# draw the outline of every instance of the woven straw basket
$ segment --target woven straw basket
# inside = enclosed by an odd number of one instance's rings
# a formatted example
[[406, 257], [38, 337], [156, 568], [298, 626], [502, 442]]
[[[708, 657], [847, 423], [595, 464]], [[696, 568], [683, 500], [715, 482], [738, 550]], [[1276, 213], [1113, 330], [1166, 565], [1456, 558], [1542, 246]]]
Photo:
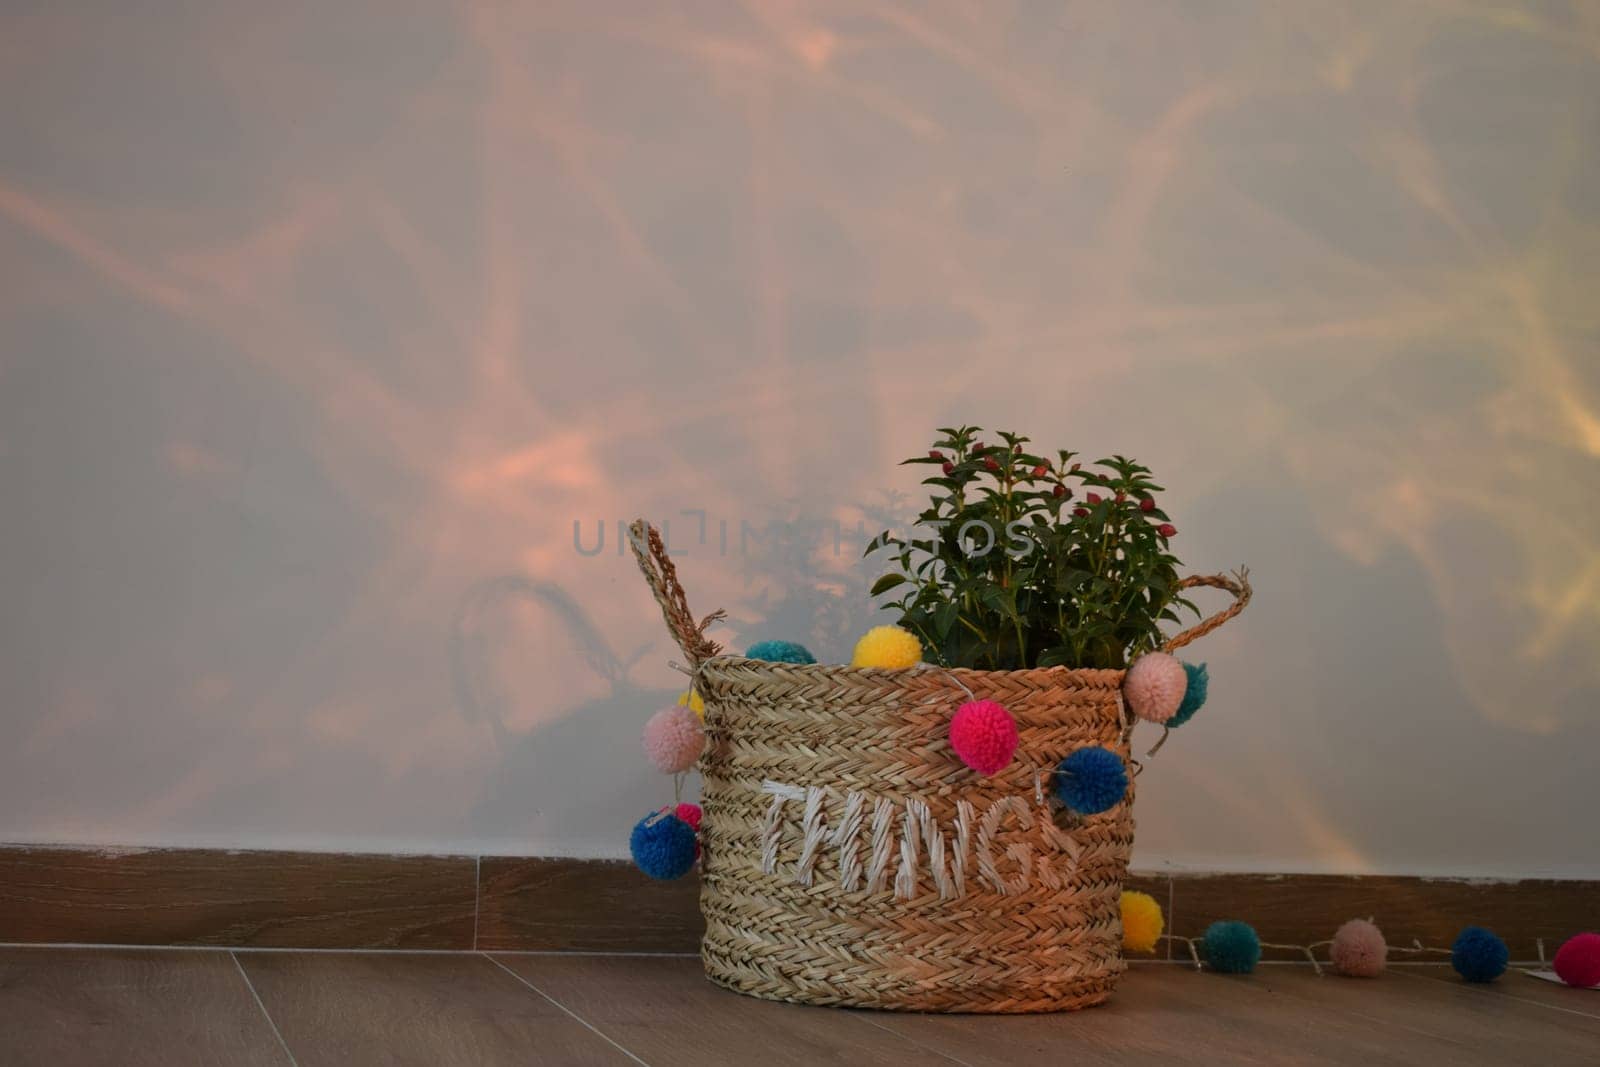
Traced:
[[[1050, 668], [999, 672], [921, 667], [901, 671], [767, 662], [723, 654], [704, 634], [719, 612], [695, 622], [657, 531], [640, 521], [633, 525], [632, 548], [705, 701], [701, 907], [707, 925], [701, 953], [708, 978], [735, 991], [773, 1000], [911, 1011], [1023, 1013], [1080, 1009], [1105, 1001], [1122, 970], [1119, 897], [1133, 841], [1132, 788], [1122, 803], [1099, 815], [1079, 817], [1052, 802], [1049, 776], [1061, 758], [1086, 745], [1104, 745], [1128, 760], [1131, 725], [1121, 707], [1122, 670]], [[956, 758], [948, 743], [949, 720], [956, 707], [972, 698], [997, 700], [1013, 714], [1021, 737], [1014, 763], [993, 778], [982, 778]], [[1200, 637], [1244, 609], [1251, 588], [1241, 575], [1187, 578], [1183, 585], [1222, 588], [1236, 597], [1231, 607], [1167, 642], [1169, 651]]]

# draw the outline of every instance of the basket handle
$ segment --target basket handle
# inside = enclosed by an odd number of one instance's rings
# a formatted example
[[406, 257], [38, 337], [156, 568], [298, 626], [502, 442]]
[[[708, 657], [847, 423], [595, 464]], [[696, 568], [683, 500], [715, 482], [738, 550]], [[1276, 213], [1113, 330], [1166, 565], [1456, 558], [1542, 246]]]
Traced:
[[1168, 639], [1162, 646], [1162, 651], [1170, 652], [1182, 647], [1210, 633], [1243, 611], [1251, 599], [1252, 589], [1248, 580], [1248, 569], [1242, 567], [1232, 575], [1195, 575], [1182, 579], [1178, 584], [1178, 588], [1207, 587], [1223, 589], [1233, 595], [1235, 601], [1226, 608]]
[[629, 545], [644, 577], [661, 609], [668, 628], [689, 662], [691, 669], [721, 652], [721, 646], [706, 637], [705, 632], [712, 624], [726, 615], [722, 610], [715, 611], [696, 623], [687, 605], [684, 592], [658, 530], [641, 518], [629, 525]]

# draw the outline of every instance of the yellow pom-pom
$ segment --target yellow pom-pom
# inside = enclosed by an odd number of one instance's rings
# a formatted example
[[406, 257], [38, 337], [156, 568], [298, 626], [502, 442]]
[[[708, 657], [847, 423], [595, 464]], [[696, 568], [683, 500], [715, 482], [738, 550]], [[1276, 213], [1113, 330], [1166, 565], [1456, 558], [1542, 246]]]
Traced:
[[1137, 891], [1124, 891], [1121, 895], [1121, 913], [1123, 932], [1123, 948], [1128, 951], [1147, 953], [1154, 951], [1164, 928], [1164, 920], [1161, 908], [1155, 899], [1148, 894]]
[[705, 715], [705, 707], [703, 699], [696, 691], [692, 689], [681, 694], [676, 704], [689, 706], [702, 721]]
[[922, 647], [917, 637], [905, 629], [891, 625], [881, 625], [870, 630], [856, 643], [851, 665], [855, 667], [870, 667], [894, 669], [904, 669], [917, 664], [922, 659]]

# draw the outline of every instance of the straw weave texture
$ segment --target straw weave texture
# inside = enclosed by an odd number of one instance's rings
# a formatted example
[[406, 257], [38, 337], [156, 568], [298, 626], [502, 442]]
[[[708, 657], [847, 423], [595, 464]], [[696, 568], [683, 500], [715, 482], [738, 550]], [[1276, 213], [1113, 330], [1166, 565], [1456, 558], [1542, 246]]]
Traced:
[[[1033, 1012], [1082, 1008], [1104, 1001], [1121, 971], [1119, 898], [1133, 839], [1132, 794], [1111, 811], [1085, 819], [1070, 835], [1082, 849], [1075, 864], [1062, 852], [1048, 858], [1062, 874], [1054, 887], [1035, 874], [1019, 892], [999, 893], [968, 859], [964, 896], [944, 899], [927, 873], [925, 848], [915, 897], [897, 900], [892, 882], [879, 890], [842, 888], [838, 847], [820, 849], [808, 886], [794, 882], [802, 845], [802, 804], [787, 805], [775, 872], [763, 868], [763, 828], [772, 797], [762, 790], [766, 780], [825, 787], [827, 824], [838, 825], [848, 792], [923, 800], [940, 827], [954, 827], [957, 799], [970, 802], [979, 816], [996, 800], [1020, 796], [1037, 813], [1034, 776], [1085, 744], [1107, 745], [1127, 757], [1118, 698], [1122, 671], [1049, 669], [1011, 672], [952, 671], [979, 697], [1000, 701], [1015, 715], [1021, 740], [1017, 760], [997, 777], [985, 780], [963, 765], [947, 745], [948, 719], [967, 695], [944, 673], [775, 664], [729, 657], [708, 660], [697, 682], [707, 704], [708, 747], [702, 761], [705, 847], [701, 905], [708, 925], [701, 952], [709, 978], [734, 990], [770, 999], [914, 1011]], [[1010, 882], [1022, 881], [1021, 865], [1005, 853], [1015, 843], [1046, 856], [1038, 824], [1026, 831], [1009, 815], [991, 845], [999, 873]], [[896, 807], [896, 850], [903, 835], [903, 808]], [[870, 826], [864, 820], [858, 844], [869, 851]], [[1071, 816], [1059, 813], [1055, 825], [1069, 828]]]

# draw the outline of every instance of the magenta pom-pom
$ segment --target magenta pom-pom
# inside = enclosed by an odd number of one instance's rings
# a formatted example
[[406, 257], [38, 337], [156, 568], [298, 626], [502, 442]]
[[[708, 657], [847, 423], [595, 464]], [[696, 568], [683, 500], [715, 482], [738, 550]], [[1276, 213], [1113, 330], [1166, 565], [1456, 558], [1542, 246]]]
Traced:
[[696, 831], [700, 829], [703, 813], [699, 805], [691, 803], [681, 803], [676, 806], [675, 811], [676, 816], [686, 822]]
[[1581, 988], [1600, 987], [1600, 933], [1584, 932], [1576, 935], [1563, 944], [1554, 957], [1553, 970], [1566, 984]]
[[1385, 969], [1387, 953], [1386, 942], [1379, 928], [1368, 919], [1352, 919], [1343, 924], [1333, 936], [1330, 948], [1330, 958], [1336, 973], [1350, 977], [1377, 977]]
[[1137, 717], [1163, 725], [1176, 714], [1182, 703], [1188, 684], [1187, 672], [1177, 657], [1161, 652], [1152, 652], [1139, 657], [1128, 670], [1123, 683], [1123, 694], [1129, 708]]
[[702, 809], [698, 804], [687, 803], [679, 803], [673, 811], [676, 817], [686, 823], [696, 832], [695, 857], [698, 861], [702, 854], [702, 847], [698, 837], [703, 815]]
[[704, 747], [705, 737], [703, 728], [698, 716], [686, 705], [674, 704], [660, 710], [649, 719], [643, 730], [642, 743], [647, 756], [655, 767], [663, 773], [676, 774], [690, 769], [699, 757]]
[[965, 764], [984, 776], [995, 775], [1011, 763], [1019, 740], [1015, 721], [1005, 707], [995, 701], [979, 700], [963, 704], [952, 717], [949, 736], [952, 748]]

